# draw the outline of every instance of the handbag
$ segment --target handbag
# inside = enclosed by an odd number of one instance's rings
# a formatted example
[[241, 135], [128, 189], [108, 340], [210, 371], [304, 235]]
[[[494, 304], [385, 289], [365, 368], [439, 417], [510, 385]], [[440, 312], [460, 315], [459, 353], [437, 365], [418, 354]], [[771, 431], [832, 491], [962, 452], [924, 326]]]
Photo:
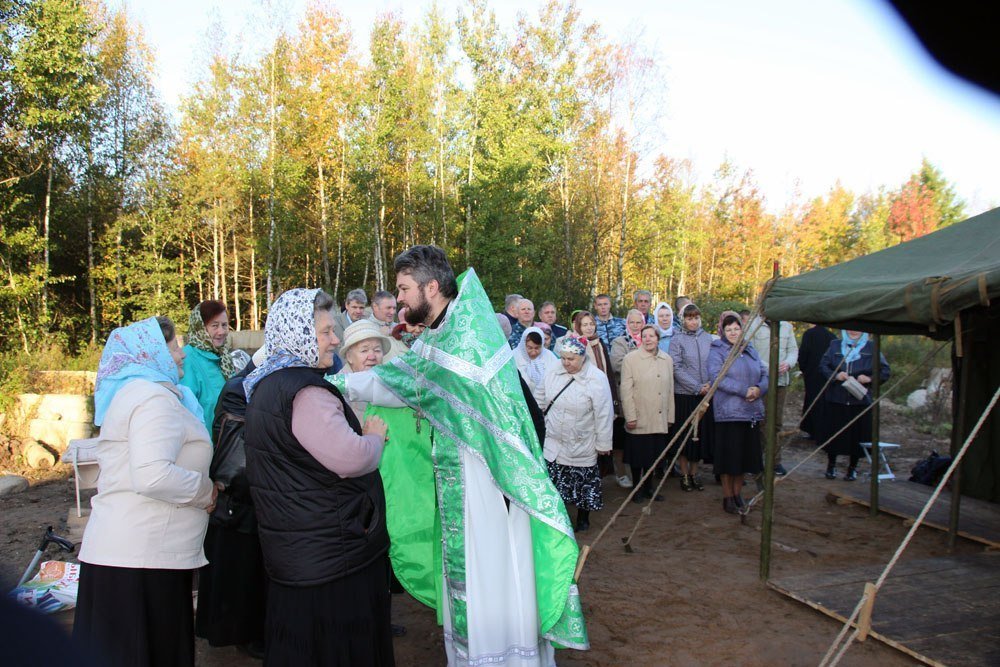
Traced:
[[245, 417], [226, 412], [223, 417], [218, 430], [217, 443], [210, 466], [209, 475], [212, 480], [221, 482], [227, 487], [236, 476], [242, 474], [246, 466], [245, 443], [243, 431], [245, 423]]
[[863, 400], [868, 394], [868, 389], [853, 376], [848, 376], [847, 379], [842, 382], [842, 387], [853, 397], [858, 400]]
[[544, 418], [548, 413], [556, 401], [575, 380], [575, 378], [571, 378], [569, 382], [562, 388], [552, 400], [542, 413]]

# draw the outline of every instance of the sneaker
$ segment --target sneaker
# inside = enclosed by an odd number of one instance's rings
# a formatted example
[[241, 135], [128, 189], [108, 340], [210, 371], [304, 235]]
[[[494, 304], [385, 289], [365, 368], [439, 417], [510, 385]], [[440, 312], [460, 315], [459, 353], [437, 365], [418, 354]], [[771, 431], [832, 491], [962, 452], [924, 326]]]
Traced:
[[787, 471], [782, 464], [777, 464], [774, 469], [775, 476], [782, 477], [787, 475]]
[[704, 486], [700, 480], [698, 476], [693, 475], [688, 478], [693, 489], [699, 491], [704, 491]]
[[724, 511], [731, 514], [735, 514], [739, 511], [732, 497], [725, 497], [723, 500], [723, 507]]
[[622, 488], [628, 489], [633, 487], [633, 483], [631, 479], [626, 475], [622, 475], [617, 478], [618, 485]]
[[844, 477], [844, 481], [855, 481], [857, 478], [857, 473], [855, 469], [851, 468], [847, 472]]
[[694, 490], [694, 486], [690, 475], [682, 475], [680, 483], [680, 487], [682, 491], [689, 492]]
[[826, 471], [825, 476], [828, 479], [836, 479], [836, 472], [834, 466], [829, 466]]

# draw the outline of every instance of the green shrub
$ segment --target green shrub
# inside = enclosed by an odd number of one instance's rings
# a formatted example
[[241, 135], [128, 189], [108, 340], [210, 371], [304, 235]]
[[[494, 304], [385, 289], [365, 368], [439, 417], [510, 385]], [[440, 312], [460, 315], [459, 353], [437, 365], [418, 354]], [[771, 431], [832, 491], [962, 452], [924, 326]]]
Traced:
[[0, 413], [6, 413], [14, 403], [19, 394], [28, 393], [39, 390], [36, 384], [36, 375], [38, 371], [54, 370], [59, 371], [96, 371], [102, 348], [90, 345], [84, 346], [77, 355], [68, 354], [61, 345], [50, 345], [37, 350], [32, 354], [27, 354], [22, 351], [0, 354]]

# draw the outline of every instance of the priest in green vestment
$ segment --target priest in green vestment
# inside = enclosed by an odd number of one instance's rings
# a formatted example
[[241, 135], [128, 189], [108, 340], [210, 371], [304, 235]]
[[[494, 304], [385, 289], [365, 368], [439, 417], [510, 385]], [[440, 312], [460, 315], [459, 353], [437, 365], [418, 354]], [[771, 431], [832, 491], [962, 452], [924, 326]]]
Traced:
[[[485, 292], [472, 268], [456, 279], [443, 251], [435, 246], [413, 246], [395, 259], [399, 305], [407, 307], [407, 321], [429, 325], [409, 351], [367, 372], [328, 377], [350, 401], [366, 401], [375, 406], [411, 408], [410, 418], [393, 418], [381, 472], [385, 480], [389, 515], [397, 514], [397, 531], [389, 530], [393, 542], [411, 542], [398, 547], [394, 567], [403, 584], [422, 601], [436, 605], [443, 626], [449, 665], [504, 665], [519, 667], [555, 664], [553, 645], [578, 649], [589, 647], [577, 586], [572, 579], [579, 551], [565, 506], [549, 478], [513, 358]], [[421, 465], [405, 471], [406, 451], [390, 453], [394, 444], [407, 441], [414, 448], [429, 438], [434, 487], [421, 488]], [[427, 521], [428, 491], [436, 493], [437, 521]], [[440, 566], [440, 585], [430, 590], [427, 573]], [[399, 508], [418, 513], [409, 532]], [[393, 507], [392, 495], [405, 499], [411, 491], [415, 500]], [[423, 584], [407, 583], [410, 573], [425, 573]], [[430, 564], [404, 563], [404, 559], [418, 560], [421, 556], [435, 559]]]

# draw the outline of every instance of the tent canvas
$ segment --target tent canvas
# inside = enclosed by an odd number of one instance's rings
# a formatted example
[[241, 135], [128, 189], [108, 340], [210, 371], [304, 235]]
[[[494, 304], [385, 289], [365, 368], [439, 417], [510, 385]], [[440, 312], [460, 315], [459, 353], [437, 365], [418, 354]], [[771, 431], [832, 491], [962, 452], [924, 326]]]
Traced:
[[803, 321], [884, 334], [921, 334], [940, 339], [951, 339], [953, 320], [958, 313], [977, 306], [987, 307], [1000, 296], [1000, 207], [922, 237], [830, 267], [778, 280], [767, 296], [764, 307], [767, 317], [774, 320]]
[[[942, 340], [953, 339], [958, 319], [964, 357], [956, 365], [955, 388], [966, 386], [966, 394], [955, 401], [953, 429], [958, 437], [964, 440], [1000, 382], [1000, 207], [927, 235], [835, 266], [777, 280], [765, 298], [763, 311], [770, 320], [802, 321], [881, 334], [919, 334]], [[985, 500], [1000, 502], [1000, 417], [991, 416], [968, 452], [962, 464], [962, 493]]]

